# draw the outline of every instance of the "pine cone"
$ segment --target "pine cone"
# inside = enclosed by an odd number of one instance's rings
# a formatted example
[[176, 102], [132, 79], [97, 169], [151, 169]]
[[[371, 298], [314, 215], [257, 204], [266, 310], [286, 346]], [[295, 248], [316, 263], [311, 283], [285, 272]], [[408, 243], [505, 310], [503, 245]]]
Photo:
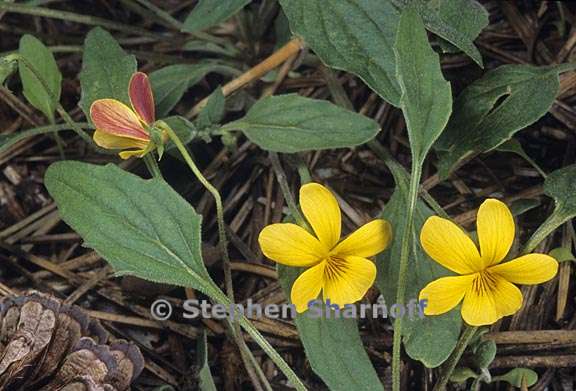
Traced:
[[0, 300], [0, 390], [79, 391], [120, 391], [127, 390], [132, 382], [141, 372], [144, 366], [144, 360], [138, 348], [133, 344], [123, 341], [107, 344], [108, 334], [97, 320], [91, 320], [80, 307], [67, 305], [55, 298], [35, 292], [14, 298], [8, 297]]

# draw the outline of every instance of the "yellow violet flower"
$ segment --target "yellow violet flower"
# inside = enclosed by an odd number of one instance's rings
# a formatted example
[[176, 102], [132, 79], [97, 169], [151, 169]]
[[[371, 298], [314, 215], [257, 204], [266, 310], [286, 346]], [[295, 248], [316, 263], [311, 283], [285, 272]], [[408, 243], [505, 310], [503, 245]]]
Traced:
[[373, 262], [366, 258], [378, 254], [387, 247], [391, 239], [391, 227], [387, 221], [378, 219], [364, 225], [341, 241], [341, 217], [339, 205], [333, 194], [325, 187], [315, 182], [300, 187], [300, 203], [302, 211], [314, 232], [315, 236], [298, 225], [287, 223], [273, 224], [264, 228], [259, 235], [259, 243], [265, 256], [281, 264], [289, 266], [309, 268], [294, 281], [291, 293], [291, 300], [298, 312], [304, 312], [308, 307], [309, 302], [316, 299], [322, 290], [324, 301], [329, 300], [340, 307], [360, 300], [372, 285], [376, 276], [376, 268]]
[[523, 299], [521, 290], [513, 284], [539, 284], [551, 279], [557, 274], [558, 264], [553, 257], [543, 254], [528, 254], [507, 262], [501, 263], [508, 253], [513, 243], [515, 235], [515, 226], [512, 214], [505, 204], [495, 199], [487, 199], [479, 208], [477, 216], [477, 232], [480, 250], [468, 235], [451, 221], [435, 216], [431, 217], [425, 222], [420, 235], [422, 247], [431, 258], [446, 268], [460, 275], [440, 278], [428, 284], [420, 293], [420, 299], [428, 300], [425, 315], [438, 315], [449, 311], [463, 301], [461, 312], [465, 322], [471, 326], [491, 325], [504, 316], [512, 315], [521, 308]]

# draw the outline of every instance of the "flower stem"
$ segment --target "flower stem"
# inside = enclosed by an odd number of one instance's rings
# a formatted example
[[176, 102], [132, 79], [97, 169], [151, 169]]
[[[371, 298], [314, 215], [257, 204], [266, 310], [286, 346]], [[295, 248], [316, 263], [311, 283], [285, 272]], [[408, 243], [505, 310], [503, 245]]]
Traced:
[[158, 179], [163, 179], [162, 175], [157, 162], [155, 158], [153, 153], [149, 153], [144, 156], [144, 161], [149, 171], [153, 178]]
[[[225, 229], [224, 220], [223, 206], [220, 194], [216, 188], [206, 179], [190, 155], [186, 147], [175, 133], [170, 127], [166, 126], [165, 128], [170, 138], [176, 146], [189, 167], [196, 177], [215, 199], [218, 226], [219, 242], [223, 259], [223, 266], [227, 296], [226, 297], [228, 303], [234, 303], [234, 297], [229, 254]], [[254, 370], [261, 374], [260, 379], [265, 385], [267, 389], [271, 388], [248, 347], [243, 337], [237, 322], [234, 322], [232, 326], [232, 335], [240, 350], [244, 364], [256, 388], [258, 388], [258, 382]], [[213, 290], [219, 295], [219, 289]], [[224, 301], [221, 297], [219, 300]]]
[[[400, 260], [398, 279], [398, 286], [396, 300], [396, 304], [403, 304], [405, 300], [407, 279], [408, 264], [411, 246], [410, 245], [412, 234], [412, 222], [418, 196], [419, 185], [421, 174], [421, 166], [419, 161], [412, 161], [412, 170], [408, 198], [408, 205], [401, 245]], [[396, 317], [394, 324], [393, 348], [392, 365], [392, 381], [393, 391], [400, 391], [401, 385], [401, 370], [400, 366], [401, 362], [401, 350], [403, 321], [403, 317]]]
[[[291, 385], [299, 391], [305, 391], [308, 390], [289, 365], [261, 334], [258, 330], [249, 320], [246, 316], [239, 312], [235, 314], [235, 318], [238, 318], [241, 326], [266, 353], [290, 381]], [[228, 306], [231, 304], [228, 297], [221, 292], [214, 299]]]
[[466, 325], [464, 330], [461, 335], [454, 350], [444, 365], [438, 380], [433, 389], [433, 391], [442, 391], [446, 390], [446, 387], [453, 372], [470, 342], [475, 335], [479, 327], [477, 327]]
[[282, 166], [277, 152], [269, 152], [269, 157], [278, 182], [279, 182], [281, 190], [290, 211], [290, 213], [295, 220], [297, 224], [303, 227], [307, 227], [307, 224], [301, 213], [297, 206], [291, 191], [290, 190], [286, 175]]
[[568, 220], [571, 217], [565, 213], [562, 207], [557, 207], [553, 212], [540, 226], [532, 235], [528, 241], [525, 245], [522, 252], [523, 255], [527, 254], [531, 252], [547, 237]]

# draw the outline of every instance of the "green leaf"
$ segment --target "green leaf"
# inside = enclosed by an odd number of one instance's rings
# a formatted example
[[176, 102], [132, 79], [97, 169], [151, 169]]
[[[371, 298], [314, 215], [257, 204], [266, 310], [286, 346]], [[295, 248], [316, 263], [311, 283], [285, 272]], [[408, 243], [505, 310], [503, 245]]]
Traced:
[[557, 170], [548, 175], [545, 180], [543, 189], [545, 194], [554, 199], [555, 203], [555, 208], [553, 212], [538, 230], [542, 230], [545, 225], [549, 224], [552, 226], [559, 226], [569, 220], [576, 217], [576, 197], [574, 197], [574, 190], [576, 187], [576, 163]]
[[303, 39], [325, 64], [331, 67], [347, 71], [358, 76], [372, 89], [394, 106], [400, 105], [400, 89], [396, 80], [396, 70], [393, 47], [399, 17], [399, 13], [389, 0], [353, 0], [337, 1], [315, 0], [279, 0], [288, 19], [292, 32]]
[[[331, 391], [347, 391], [351, 390], [366, 391], [382, 391], [383, 387], [373, 366], [363, 346], [356, 319], [337, 318], [333, 316], [329, 318], [321, 317], [317, 318], [310, 316], [305, 313], [295, 315], [295, 320], [300, 339], [305, 349], [306, 355], [314, 372], [321, 377]], [[303, 270], [296, 268], [277, 265], [279, 280], [286, 297], [290, 297], [290, 293], [294, 282]]]
[[220, 86], [209, 96], [206, 106], [201, 110], [195, 123], [198, 127], [198, 128], [202, 129], [217, 125], [221, 122], [225, 112], [225, 99]]
[[556, 259], [558, 262], [575, 261], [576, 261], [576, 258], [569, 247], [557, 247], [549, 252], [549, 255]]
[[419, 12], [428, 30], [449, 42], [471, 57], [479, 66], [483, 66], [481, 54], [473, 43], [483, 28], [489, 24], [488, 13], [481, 4], [474, 0], [438, 0], [426, 1], [420, 0], [419, 5]]
[[379, 132], [379, 125], [371, 119], [364, 116], [339, 107], [327, 101], [311, 99], [294, 94], [267, 97], [257, 101], [243, 118], [223, 126], [222, 130], [242, 130], [250, 140], [262, 148], [270, 151], [290, 153], [305, 151], [356, 146], [365, 143], [374, 137]]
[[469, 379], [474, 379], [478, 377], [478, 374], [477, 374], [471, 369], [467, 367], [457, 367], [453, 372], [451, 376], [450, 377], [450, 381], [458, 383], [464, 383]]
[[199, 386], [200, 391], [217, 391], [210, 369], [208, 362], [208, 350], [207, 337], [206, 330], [203, 328], [201, 336], [197, 340], [197, 359]]
[[[412, 358], [420, 361], [429, 368], [437, 367], [445, 361], [453, 350], [459, 338], [461, 326], [461, 317], [457, 308], [445, 314], [421, 318], [417, 316], [412, 319], [405, 317], [402, 331], [404, 344], [407, 354]], [[430, 282], [438, 278], [449, 275], [448, 271], [428, 257], [422, 249], [419, 240], [419, 233], [426, 219], [434, 214], [422, 201], [418, 200], [414, 215], [412, 240], [413, 246], [409, 259], [406, 297], [408, 302], [412, 299], [418, 300], [419, 291]], [[400, 240], [394, 240], [390, 248], [377, 256], [377, 266], [378, 272], [375, 284], [383, 295], [388, 306], [395, 302], [398, 281], [401, 246]], [[396, 178], [396, 189], [390, 200], [385, 207], [381, 217], [391, 223], [394, 228], [394, 238], [402, 238], [405, 227], [405, 213], [407, 206], [409, 177], [405, 174]]]
[[198, 64], [179, 64], [167, 66], [155, 71], [150, 74], [150, 80], [153, 89], [156, 108], [157, 117], [161, 118], [169, 113], [183, 96], [186, 91], [205, 77], [209, 73], [213, 72], [225, 75], [238, 75], [238, 70], [227, 66], [210, 63], [200, 63]]
[[452, 100], [450, 84], [444, 79], [441, 70], [438, 56], [430, 46], [423, 23], [415, 8], [409, 6], [402, 12], [394, 49], [397, 66], [397, 74], [402, 93], [401, 104], [407, 126], [414, 164], [422, 164], [430, 148], [442, 132], [450, 116], [452, 105]]
[[[43, 43], [33, 36], [26, 34], [20, 39], [19, 50], [19, 54], [26, 60], [19, 62], [18, 68], [23, 87], [23, 94], [33, 107], [39, 110], [49, 119], [50, 123], [54, 123], [54, 113], [60, 101], [62, 76], [53, 55], [50, 51]], [[33, 67], [34, 73], [29, 67]]]
[[82, 67], [79, 77], [81, 86], [81, 98], [79, 104], [86, 116], [90, 121], [90, 106], [96, 99], [111, 98], [116, 99], [130, 106], [128, 87], [131, 76], [136, 72], [137, 66], [135, 57], [126, 53], [112, 36], [100, 27], [96, 27], [89, 32], [85, 40]]
[[538, 374], [534, 371], [530, 369], [526, 368], [515, 368], [503, 375], [493, 377], [493, 381], [504, 381], [510, 384], [515, 387], [519, 388], [523, 386], [523, 380], [528, 387], [534, 386], [538, 380]]
[[486, 341], [483, 341], [479, 344], [474, 352], [473, 361], [477, 368], [482, 369], [488, 368], [496, 356], [497, 350], [496, 342], [489, 340]]
[[223, 1], [205, 0], [200, 0], [185, 20], [181, 31], [190, 32], [194, 32], [205, 29], [218, 24], [226, 20], [235, 14], [248, 4], [252, 0], [227, 0]]
[[86, 246], [93, 249], [113, 266], [119, 275], [129, 274], [152, 281], [194, 288], [208, 294], [214, 291], [214, 285], [203, 263], [201, 252], [201, 216], [162, 179], [144, 180], [111, 164], [101, 166], [71, 161], [53, 163], [46, 172], [45, 185], [59, 207], [59, 212], [64, 221], [83, 237]]
[[572, 65], [563, 64], [559, 66], [537, 67], [526, 65], [506, 65], [490, 71], [466, 88], [455, 101], [454, 110], [445, 132], [435, 145], [440, 157], [439, 173], [442, 178], [446, 178], [454, 167], [467, 158], [475, 154], [492, 150], [511, 138], [516, 132], [535, 122], [548, 111], [558, 93], [559, 85], [559, 73], [571, 69]]

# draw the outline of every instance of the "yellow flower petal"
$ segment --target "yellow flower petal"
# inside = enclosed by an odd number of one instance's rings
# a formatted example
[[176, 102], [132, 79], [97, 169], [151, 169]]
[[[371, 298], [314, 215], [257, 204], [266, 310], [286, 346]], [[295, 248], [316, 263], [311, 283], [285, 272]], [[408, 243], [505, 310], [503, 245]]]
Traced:
[[98, 129], [97, 128], [93, 135], [94, 142], [101, 147], [108, 149], [123, 149], [134, 148], [143, 149], [147, 147], [148, 141], [139, 140], [131, 138], [119, 136], [112, 134], [104, 132]]
[[327, 257], [328, 253], [328, 249], [317, 239], [304, 229], [294, 224], [283, 223], [281, 224], [273, 224], [266, 227], [261, 231], [258, 241], [263, 252], [266, 257], [279, 263], [291, 266], [303, 267], [310, 266], [319, 262]]
[[388, 247], [392, 237], [392, 229], [390, 223], [382, 219], [378, 219], [364, 225], [351, 234], [336, 246], [332, 253], [338, 256], [354, 255], [362, 257], [369, 257], [378, 254]]
[[489, 325], [494, 323], [504, 316], [512, 315], [521, 308], [523, 299], [521, 292], [516, 286], [497, 275], [485, 272], [479, 274], [466, 294], [462, 306], [462, 316], [465, 322], [470, 325], [475, 326]]
[[309, 183], [301, 187], [300, 192], [300, 206], [306, 218], [312, 227], [316, 235], [319, 239], [328, 249], [332, 249], [340, 239], [341, 231], [341, 218], [340, 209], [337, 201], [333, 194], [325, 187], [316, 183]]
[[431, 282], [419, 292], [419, 300], [427, 300], [427, 304], [424, 311], [426, 315], [438, 315], [449, 311], [458, 305], [462, 300], [476, 277], [476, 273], [464, 276], [444, 277]]
[[295, 306], [298, 313], [307, 311], [309, 302], [318, 298], [323, 285], [323, 281], [325, 262], [321, 262], [305, 271], [297, 278], [292, 287], [291, 294], [291, 301]]
[[456, 225], [452, 221], [435, 216], [428, 218], [422, 228], [420, 239], [423, 248], [430, 257], [443, 266], [448, 269], [459, 274], [469, 274], [481, 270], [481, 259], [477, 248], [473, 241]]
[[500, 276], [510, 282], [518, 284], [537, 284], [545, 282], [553, 278], [556, 274], [558, 270], [558, 263], [553, 257], [543, 254], [531, 254], [522, 256], [511, 261], [496, 265], [487, 270], [492, 273]]
[[332, 304], [336, 304], [341, 307], [347, 304], [351, 304], [361, 299], [373, 284], [376, 276], [376, 268], [373, 262], [365, 258], [354, 256], [347, 256], [343, 258], [331, 258], [327, 260], [324, 272], [324, 278], [323, 297], [324, 301], [329, 299]]
[[119, 155], [121, 158], [125, 160], [131, 157], [139, 157], [137, 158], [143, 157], [146, 151], [146, 149], [141, 149], [137, 150], [129, 150], [120, 152]]
[[484, 268], [499, 263], [505, 258], [513, 243], [515, 235], [515, 226], [512, 214], [506, 204], [496, 199], [488, 199], [482, 203], [479, 209], [477, 217], [477, 230], [479, 241], [481, 257], [482, 257]]

